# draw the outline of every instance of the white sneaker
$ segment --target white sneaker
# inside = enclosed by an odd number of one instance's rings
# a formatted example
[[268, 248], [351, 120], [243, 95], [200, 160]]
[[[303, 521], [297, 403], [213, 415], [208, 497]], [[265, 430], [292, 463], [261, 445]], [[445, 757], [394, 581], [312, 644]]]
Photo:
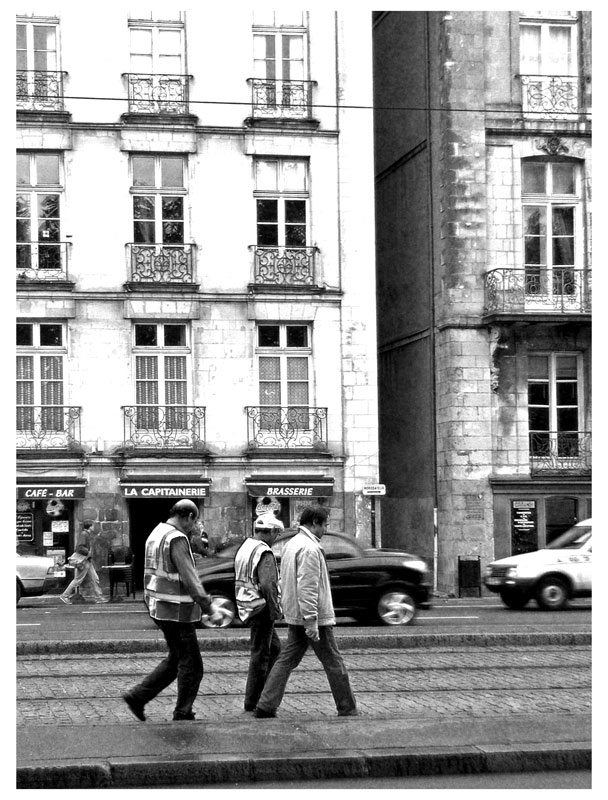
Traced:
[[69, 598], [65, 597], [62, 595], [60, 595], [59, 598], [64, 604], [71, 604], [71, 602]]

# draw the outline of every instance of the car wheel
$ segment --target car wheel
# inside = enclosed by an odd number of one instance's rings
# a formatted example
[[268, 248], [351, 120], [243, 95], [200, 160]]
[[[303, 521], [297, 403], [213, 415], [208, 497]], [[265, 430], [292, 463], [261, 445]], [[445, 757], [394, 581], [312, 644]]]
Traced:
[[405, 590], [394, 588], [389, 590], [385, 590], [379, 597], [376, 608], [378, 618], [381, 623], [387, 625], [408, 625], [414, 620], [416, 613], [416, 606], [414, 600]]
[[530, 599], [530, 595], [520, 592], [512, 592], [506, 591], [500, 593], [501, 601], [510, 609], [517, 610], [522, 609], [527, 605]]
[[16, 594], [16, 604], [17, 606], [22, 596], [22, 591], [20, 582], [17, 579]]
[[214, 605], [219, 609], [222, 619], [220, 623], [216, 624], [211, 623], [207, 615], [203, 615], [201, 622], [203, 628], [224, 628], [228, 627], [234, 622], [236, 615], [236, 607], [233, 601], [226, 596], [214, 595], [213, 598]]
[[550, 611], [563, 609], [567, 604], [569, 596], [568, 588], [565, 582], [558, 577], [549, 576], [540, 580], [537, 586], [535, 598], [538, 606], [544, 610]]

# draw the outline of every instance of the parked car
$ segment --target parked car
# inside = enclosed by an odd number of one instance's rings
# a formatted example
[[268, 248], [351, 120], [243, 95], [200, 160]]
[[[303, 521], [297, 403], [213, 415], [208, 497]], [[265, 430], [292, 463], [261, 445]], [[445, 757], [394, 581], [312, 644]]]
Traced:
[[[350, 616], [363, 621], [375, 620], [387, 625], [406, 625], [412, 623], [419, 608], [429, 608], [431, 595], [430, 574], [426, 563], [418, 557], [402, 551], [383, 549], [364, 549], [348, 536], [327, 532], [320, 541], [326, 555], [334, 606], [337, 614]], [[234, 581], [234, 558], [241, 541], [230, 544], [213, 556], [198, 561], [197, 568], [205, 588], [221, 606], [224, 617], [223, 628], [231, 625], [237, 618]], [[282, 551], [287, 541], [298, 532], [294, 529], [287, 529], [275, 542], [273, 549], [279, 563]], [[211, 627], [204, 619], [203, 625]]]
[[17, 552], [16, 557], [16, 604], [24, 596], [40, 596], [57, 587], [60, 579], [56, 574], [54, 560], [48, 557], [31, 555], [24, 555]]
[[592, 596], [592, 520], [588, 519], [578, 523], [547, 545], [544, 549], [497, 560], [487, 566], [484, 576], [484, 584], [491, 591], [499, 594], [504, 604], [510, 609], [522, 609], [533, 597], [540, 608], [547, 610], [557, 610], [565, 607], [570, 599]]

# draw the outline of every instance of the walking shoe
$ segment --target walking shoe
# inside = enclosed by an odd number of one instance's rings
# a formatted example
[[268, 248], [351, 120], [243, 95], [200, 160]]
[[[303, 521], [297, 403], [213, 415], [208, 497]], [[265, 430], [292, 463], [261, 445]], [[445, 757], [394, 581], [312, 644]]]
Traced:
[[253, 713], [256, 718], [272, 718], [276, 717], [276, 711], [267, 711], [257, 706]]
[[69, 598], [65, 597], [62, 595], [59, 596], [60, 601], [64, 603], [65, 604], [72, 604]]
[[338, 712], [338, 716], [360, 716], [360, 713], [357, 708], [355, 708], [348, 711], [342, 712]]
[[106, 603], [110, 602], [108, 598], [98, 598], [94, 601], [97, 603]]
[[126, 693], [122, 695], [122, 698], [136, 718], [141, 721], [145, 721], [146, 717], [144, 713], [144, 704], [138, 701], [129, 694]]
[[246, 705], [245, 703], [244, 707], [244, 711], [250, 713], [254, 712], [256, 707], [255, 706]]
[[195, 720], [195, 714], [191, 712], [190, 713], [182, 714], [178, 713], [174, 713], [173, 718], [174, 721], [184, 721]]

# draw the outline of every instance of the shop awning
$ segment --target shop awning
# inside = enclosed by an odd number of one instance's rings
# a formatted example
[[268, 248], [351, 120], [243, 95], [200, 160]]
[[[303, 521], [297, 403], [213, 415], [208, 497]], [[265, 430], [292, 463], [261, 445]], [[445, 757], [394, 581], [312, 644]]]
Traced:
[[162, 480], [157, 477], [151, 478], [124, 479], [120, 481], [121, 495], [127, 499], [138, 499], [173, 498], [177, 500], [181, 498], [189, 498], [193, 499], [209, 497], [210, 491], [211, 479], [207, 478]]
[[244, 478], [248, 494], [253, 497], [264, 496], [270, 496], [290, 498], [297, 498], [328, 497], [333, 495], [334, 478], [324, 476], [289, 476], [256, 475]]
[[62, 479], [39, 481], [30, 479], [22, 481], [18, 480], [17, 487], [17, 498], [36, 499], [43, 499], [58, 498], [70, 500], [74, 499], [85, 498], [86, 484], [85, 480], [72, 479], [60, 480]]

